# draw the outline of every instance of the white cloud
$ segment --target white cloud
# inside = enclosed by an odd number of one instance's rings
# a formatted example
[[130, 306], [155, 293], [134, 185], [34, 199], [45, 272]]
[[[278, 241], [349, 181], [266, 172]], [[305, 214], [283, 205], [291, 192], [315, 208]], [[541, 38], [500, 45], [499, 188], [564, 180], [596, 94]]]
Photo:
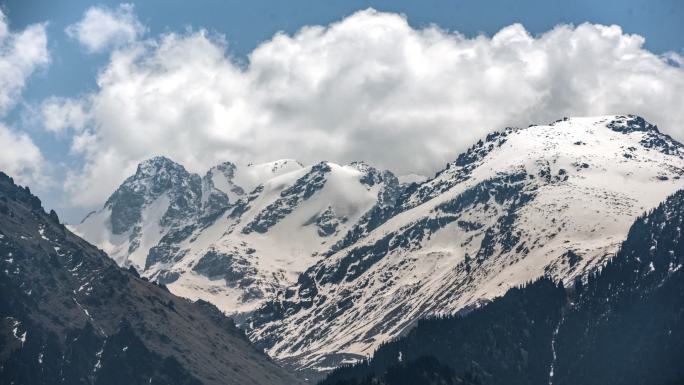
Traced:
[[49, 63], [49, 55], [47, 47], [47, 37], [44, 24], [31, 25], [22, 31], [16, 33], [10, 32], [5, 15], [0, 11], [0, 117], [4, 116], [16, 103], [25, 84], [26, 80], [36, 69]]
[[19, 183], [29, 185], [42, 185], [48, 182], [44, 173], [43, 157], [39, 149], [26, 133], [14, 132], [0, 122], [0, 163], [0, 170], [13, 177]]
[[140, 36], [145, 33], [145, 27], [139, 22], [134, 13], [132, 4], [120, 4], [115, 10], [100, 6], [95, 6], [88, 9], [84, 14], [82, 20], [67, 27], [65, 31], [69, 37], [77, 39], [90, 53], [101, 52], [109, 48], [124, 45], [133, 42]]
[[677, 52], [668, 51], [662, 55], [663, 58], [671, 64], [676, 66], [683, 67], [684, 65], [684, 57], [676, 53]]
[[250, 53], [247, 66], [240, 66], [228, 57], [224, 40], [209, 37], [204, 31], [166, 35], [117, 50], [98, 77], [98, 91], [86, 98], [91, 124], [74, 135], [73, 150], [84, 155], [85, 167], [71, 173], [66, 186], [75, 204], [90, 205], [102, 202], [140, 160], [158, 154], [168, 155], [198, 172], [219, 161], [256, 162], [291, 156], [308, 163], [324, 159], [340, 162], [361, 159], [399, 173], [432, 173], [491, 130], [506, 126], [550, 122], [560, 117], [628, 113], [641, 114], [677, 138], [684, 138], [684, 70], [667, 60], [644, 49], [642, 36], [624, 34], [620, 27], [583, 24], [576, 27], [562, 25], [536, 37], [517, 24], [506, 27], [493, 36], [469, 38], [432, 27], [413, 29], [402, 16], [367, 10], [326, 27], [307, 27], [292, 36], [278, 34]]
[[[36, 69], [49, 63], [49, 55], [47, 47], [47, 38], [44, 24], [38, 24], [29, 26], [20, 32], [10, 32], [5, 15], [0, 9], [0, 118], [3, 118], [18, 101], [27, 79]], [[19, 183], [30, 184], [43, 184], [47, 181], [43, 172], [43, 158], [41, 152], [26, 133], [13, 131], [0, 120], [0, 170], [14, 177]]]
[[74, 129], [78, 131], [82, 130], [88, 119], [87, 113], [84, 109], [84, 105], [82, 101], [75, 99], [52, 97], [43, 102], [40, 109], [41, 119], [43, 126], [46, 130], [58, 133], [63, 132], [68, 129]]

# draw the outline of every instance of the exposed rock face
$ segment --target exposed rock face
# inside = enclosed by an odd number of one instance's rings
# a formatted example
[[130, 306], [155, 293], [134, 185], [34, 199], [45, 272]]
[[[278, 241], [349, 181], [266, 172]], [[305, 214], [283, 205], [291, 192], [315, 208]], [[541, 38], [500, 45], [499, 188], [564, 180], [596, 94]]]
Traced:
[[315, 224], [318, 228], [317, 232], [320, 237], [326, 237], [335, 234], [340, 224], [344, 223], [347, 219], [345, 217], [339, 218], [330, 205], [326, 210], [319, 214], [313, 217], [303, 225]]
[[110, 219], [113, 234], [122, 234], [130, 230], [141, 222], [143, 207], [157, 199], [163, 194], [168, 194], [168, 207], [161, 219], [161, 226], [175, 225], [183, 221], [183, 216], [190, 214], [194, 216], [201, 212], [201, 179], [196, 175], [188, 173], [183, 167], [164, 157], [155, 157], [139, 165], [136, 174], [127, 179], [112, 195], [104, 205], [112, 210]]
[[264, 234], [273, 226], [295, 210], [300, 203], [310, 198], [316, 192], [322, 189], [327, 181], [326, 174], [331, 171], [330, 166], [323, 162], [312, 167], [303, 177], [298, 179], [294, 184], [281, 191], [278, 198], [258, 213], [255, 218], [242, 229], [243, 234], [248, 234], [254, 231]]
[[236, 256], [232, 254], [224, 254], [214, 250], [209, 250], [204, 256], [200, 258], [194, 266], [193, 270], [209, 278], [220, 278], [225, 280], [228, 285], [234, 285], [239, 283], [242, 286], [248, 286], [251, 282], [249, 277], [255, 273], [253, 267], [245, 263]]

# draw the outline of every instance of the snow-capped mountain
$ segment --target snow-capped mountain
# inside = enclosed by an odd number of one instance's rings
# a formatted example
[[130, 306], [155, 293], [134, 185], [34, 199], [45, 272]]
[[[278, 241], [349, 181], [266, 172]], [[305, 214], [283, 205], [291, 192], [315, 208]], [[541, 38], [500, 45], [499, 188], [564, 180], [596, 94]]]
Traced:
[[214, 166], [203, 176], [186, 171], [184, 167], [164, 157], [156, 157], [140, 164], [135, 174], [127, 179], [109, 198], [102, 209], [87, 216], [80, 224], [73, 226], [74, 231], [105, 250], [121, 265], [135, 267], [142, 275], [167, 285], [174, 293], [193, 299], [201, 298], [212, 302], [228, 313], [250, 311], [278, 291], [295, 283], [298, 275], [317, 262], [354, 226], [361, 226], [369, 220], [371, 212], [392, 207], [402, 187], [393, 173], [380, 171], [360, 162], [344, 166], [324, 161], [306, 168], [292, 159], [241, 167], [229, 162]]
[[510, 288], [545, 276], [568, 283], [606, 263], [614, 254], [637, 216], [655, 207], [667, 196], [684, 187], [684, 146], [658, 131], [656, 127], [636, 116], [608, 116], [604, 117], [563, 119], [549, 125], [507, 129], [487, 136], [430, 180], [407, 189], [389, 210], [377, 210], [374, 219], [353, 228], [347, 241], [299, 277], [298, 284], [282, 292], [257, 312], [248, 325], [252, 340], [261, 343], [273, 357], [302, 369], [322, 370], [370, 354], [382, 343], [403, 334], [419, 319], [429, 315], [450, 314], [477, 306], [503, 294]]
[[504, 294], [508, 289], [545, 276], [568, 283], [605, 264], [613, 255], [636, 217], [655, 206], [675, 191], [684, 187], [684, 147], [638, 116], [609, 116], [565, 119], [546, 125], [506, 129], [487, 136], [428, 181], [416, 176], [398, 177], [360, 162], [342, 166], [328, 162], [307, 166], [288, 160], [246, 167], [224, 162], [200, 176], [165, 158], [147, 160], [110, 198], [101, 210], [90, 215], [73, 229], [108, 252], [119, 264], [135, 266], [143, 275], [167, 285], [174, 294], [211, 301], [227, 313], [256, 311], [245, 324], [250, 337], [277, 359], [302, 370], [324, 370], [371, 354], [380, 344], [404, 333], [419, 319], [429, 315], [451, 314], [473, 308]]

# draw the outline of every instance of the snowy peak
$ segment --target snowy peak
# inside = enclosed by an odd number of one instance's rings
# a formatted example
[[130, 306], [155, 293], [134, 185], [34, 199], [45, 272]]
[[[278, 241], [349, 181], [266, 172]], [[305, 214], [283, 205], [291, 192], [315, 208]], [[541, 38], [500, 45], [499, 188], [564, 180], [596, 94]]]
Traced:
[[171, 175], [187, 174], [187, 172], [183, 166], [164, 156], [156, 156], [143, 161], [138, 164], [136, 172], [133, 178], [140, 179], [152, 177], [163, 178], [164, 176]]
[[[202, 178], [165, 158], [154, 158], [140, 165], [137, 172], [123, 183], [101, 211], [87, 217], [75, 230], [104, 249], [121, 265], [134, 265], [143, 275], [168, 285], [170, 289], [181, 295], [213, 301], [224, 310], [230, 312], [251, 310], [278, 290], [295, 282], [298, 275], [319, 260], [358, 224], [368, 220], [370, 211], [391, 206], [400, 187], [392, 172], [379, 170], [360, 162], [345, 166], [328, 162], [305, 166], [291, 159], [243, 166], [228, 161], [212, 167]], [[114, 225], [122, 219], [126, 219], [126, 226]]]
[[121, 185], [109, 198], [101, 210], [93, 214], [89, 214], [81, 223], [73, 227], [74, 231], [88, 240], [98, 245], [121, 265], [132, 265], [141, 271], [158, 257], [158, 252], [148, 255], [153, 247], [163, 241], [167, 242], [187, 235], [193, 227], [205, 225], [227, 209], [228, 199], [225, 194], [204, 184], [201, 176], [189, 172], [181, 165], [165, 157], [155, 157], [139, 163], [135, 174], [126, 179]]
[[[684, 146], [667, 135], [659, 132], [656, 126], [649, 123], [641, 117], [633, 115], [618, 115], [585, 118], [564, 118], [547, 125], [532, 125], [526, 128], [507, 127], [503, 130], [490, 133], [484, 139], [480, 140], [465, 152], [460, 154], [455, 161], [450, 163], [433, 178], [421, 184], [407, 201], [403, 203], [403, 210], [407, 210], [435, 197], [456, 185], [472, 177], [472, 171], [486, 163], [490, 164], [490, 170], [501, 165], [508, 167], [515, 165], [558, 160], [560, 156], [576, 156], [579, 167], [589, 166], [580, 159], [590, 156], [598, 156], [604, 150], [612, 151], [618, 162], [621, 158], [630, 159], [638, 148], [647, 151], [656, 150], [666, 155], [683, 156]], [[602, 143], [622, 142], [634, 144], [630, 146], [609, 147], [601, 148]], [[511, 154], [518, 163], [499, 158], [492, 160], [499, 153]], [[496, 151], [503, 146], [514, 147], [516, 151]], [[512, 138], [516, 143], [507, 143]], [[616, 133], [625, 134], [621, 138]], [[593, 153], [587, 155], [587, 149]]]
[[657, 126], [651, 124], [641, 117], [634, 115], [618, 115], [611, 119], [605, 126], [617, 132], [629, 133], [637, 131], [659, 133]]
[[159, 156], [141, 162], [137, 167], [136, 173], [125, 180], [118, 190], [108, 199], [108, 203], [116, 199], [121, 190], [125, 190], [140, 194], [144, 194], [146, 199], [154, 199], [165, 192], [198, 183], [199, 179], [197, 175], [189, 173], [183, 166], [163, 156]]
[[363, 176], [360, 178], [360, 182], [370, 187], [371, 187], [378, 183], [382, 183], [384, 174], [385, 173], [392, 174], [388, 171], [383, 172], [371, 166], [364, 162], [360, 161], [356, 161], [349, 164], [349, 166], [361, 172]]
[[248, 173], [257, 176], [259, 176], [254, 178], [262, 182], [273, 177], [289, 172], [304, 168], [302, 164], [296, 160], [292, 159], [282, 159], [274, 161], [258, 164], [247, 164]]
[[155, 201], [163, 195], [168, 193], [168, 198], [173, 202], [165, 219], [167, 221], [172, 221], [175, 214], [185, 214], [184, 211], [196, 212], [198, 200], [201, 196], [201, 186], [199, 176], [187, 172], [184, 167], [165, 157], [155, 157], [140, 163], [135, 174], [127, 179], [110, 197], [105, 204], [106, 208], [110, 209], [112, 214], [111, 219], [112, 230], [114, 234], [121, 234], [129, 230], [141, 220], [144, 208]]
[[684, 145], [673, 139], [668, 135], [661, 133], [656, 126], [649, 123], [639, 116], [630, 115], [626, 116], [617, 116], [605, 126], [615, 131], [624, 133], [641, 132], [645, 133], [639, 143], [646, 148], [656, 149], [665, 154], [682, 156], [684, 153]]
[[657, 126], [650, 123], [642, 117], [635, 115], [615, 115], [596, 118], [565, 118], [550, 124], [549, 126], [555, 126], [559, 125], [562, 127], [575, 125], [584, 126], [590, 124], [595, 128], [599, 130], [608, 129], [612, 131], [624, 134], [632, 138], [637, 138], [638, 143], [643, 147], [649, 149], [657, 150], [667, 155], [672, 155], [681, 156], [684, 152], [684, 145], [670, 137], [670, 136], [659, 131]]
[[243, 198], [260, 186], [272, 178], [303, 168], [301, 164], [294, 160], [285, 159], [261, 164], [249, 164], [245, 166], [239, 166], [231, 162], [225, 162], [212, 167], [205, 175], [203, 179], [208, 183], [218, 190], [226, 194], [229, 198], [230, 202], [234, 203]]

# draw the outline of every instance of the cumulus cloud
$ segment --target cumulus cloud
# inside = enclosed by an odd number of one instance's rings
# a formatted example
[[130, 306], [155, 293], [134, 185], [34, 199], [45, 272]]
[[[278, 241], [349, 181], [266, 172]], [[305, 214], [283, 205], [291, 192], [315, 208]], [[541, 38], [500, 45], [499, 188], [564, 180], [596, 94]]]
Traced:
[[134, 41], [140, 36], [145, 33], [145, 28], [138, 20], [133, 12], [134, 8], [132, 4], [120, 4], [116, 9], [112, 9], [101, 6], [95, 6], [88, 9], [80, 21], [67, 27], [65, 31], [69, 37], [76, 39], [81, 44], [91, 53], [101, 52], [112, 47], [116, 47], [130, 43]]
[[22, 31], [16, 33], [10, 32], [5, 15], [0, 9], [0, 117], [4, 116], [16, 103], [28, 77], [38, 68], [49, 63], [49, 55], [47, 47], [47, 37], [44, 24], [31, 25]]
[[75, 99], [52, 97], [43, 102], [40, 109], [41, 119], [44, 128], [49, 131], [57, 133], [63, 132], [70, 128], [78, 131], [82, 130], [88, 119], [87, 113], [84, 109], [84, 105], [82, 101]]
[[663, 58], [644, 49], [642, 36], [625, 34], [620, 27], [589, 24], [559, 26], [539, 36], [532, 36], [518, 23], [504, 28], [493, 36], [467, 37], [432, 26], [420, 29], [412, 28], [403, 16], [366, 9], [328, 26], [308, 26], [291, 36], [280, 33], [256, 48], [243, 66], [230, 59], [225, 41], [201, 31], [165, 35], [117, 49], [98, 77], [98, 90], [85, 99], [90, 120], [85, 129], [75, 132], [72, 150], [83, 155], [86, 166], [71, 173], [66, 186], [76, 204], [89, 205], [101, 202], [139, 161], [155, 154], [165, 154], [199, 172], [220, 161], [256, 162], [291, 156], [309, 164], [324, 159], [343, 163], [360, 159], [401, 174], [412, 172], [430, 175], [489, 131], [507, 126], [549, 122], [561, 117], [629, 113], [641, 114], [681, 140], [684, 136], [684, 69], [671, 64], [681, 57]]
[[[0, 11], [0, 119], [6, 116], [10, 109], [16, 105], [27, 78], [38, 68], [49, 63], [49, 55], [47, 47], [47, 38], [44, 24], [32, 25], [19, 32], [11, 32], [4, 14]], [[14, 131], [0, 121], [0, 170], [16, 178], [21, 183], [30, 184], [40, 184], [46, 180], [43, 171], [43, 158], [41, 152], [26, 133]]]
[[41, 152], [31, 139], [27, 134], [13, 131], [7, 127], [0, 123], [0, 162], [0, 170], [15, 178], [19, 183], [26, 184], [43, 184], [47, 181], [43, 169], [43, 158]]

